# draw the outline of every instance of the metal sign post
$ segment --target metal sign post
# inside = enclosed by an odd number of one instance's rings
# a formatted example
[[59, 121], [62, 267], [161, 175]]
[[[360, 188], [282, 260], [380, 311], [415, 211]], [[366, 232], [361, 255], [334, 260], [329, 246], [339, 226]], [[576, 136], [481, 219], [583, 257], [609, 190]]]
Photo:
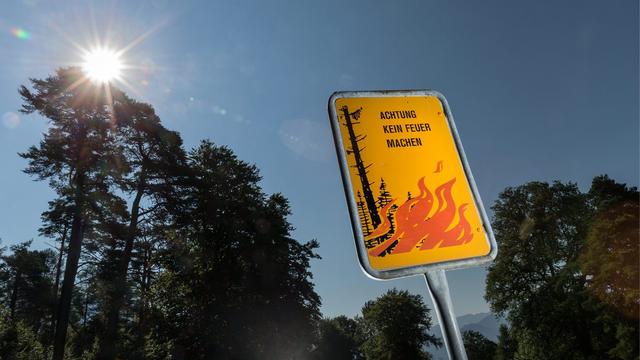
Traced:
[[383, 280], [414, 275], [424, 275], [441, 325], [445, 344], [451, 359], [467, 359], [455, 317], [444, 270], [476, 266], [493, 260], [498, 252], [495, 240], [466, 158], [447, 102], [439, 92], [426, 90], [415, 91], [367, 91], [334, 93], [329, 100], [329, 111], [332, 129], [360, 265], [368, 277]]
[[467, 360], [467, 356], [465, 350], [464, 345], [455, 315], [447, 281], [446, 275], [444, 270], [435, 270], [424, 273], [428, 291], [434, 305], [434, 309], [436, 313], [441, 328], [443, 339], [449, 358], [453, 360]]

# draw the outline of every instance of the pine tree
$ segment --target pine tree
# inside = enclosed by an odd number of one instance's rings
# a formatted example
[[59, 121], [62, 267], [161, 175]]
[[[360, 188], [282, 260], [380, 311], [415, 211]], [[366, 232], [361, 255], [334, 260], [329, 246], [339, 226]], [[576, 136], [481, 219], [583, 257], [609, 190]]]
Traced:
[[387, 189], [386, 184], [383, 178], [381, 178], [381, 182], [379, 188], [379, 194], [377, 203], [379, 208], [382, 208], [392, 201], [392, 198], [390, 193]]
[[348, 106], [344, 105], [340, 110], [343, 114], [339, 117], [344, 120], [344, 126], [346, 126], [348, 133], [351, 146], [347, 154], [353, 154], [355, 163], [354, 167], [357, 169], [358, 174], [364, 195], [366, 206], [372, 226], [375, 228], [380, 224], [381, 220], [376, 208], [376, 202], [370, 187], [374, 183], [370, 183], [368, 179], [368, 168], [373, 164], [365, 165], [361, 155], [363, 148], [361, 150], [359, 143], [365, 139], [367, 135], [356, 135], [353, 125], [360, 124], [357, 120], [361, 117], [362, 107], [353, 112], [349, 111]]
[[[393, 200], [391, 194], [387, 189], [386, 183], [385, 183], [383, 178], [381, 178], [381, 182], [379, 190], [380, 190], [378, 198], [378, 205], [380, 209], [389, 204]], [[396, 208], [397, 210], [397, 205], [392, 205], [387, 214], [380, 214], [387, 217], [390, 223], [390, 229], [388, 233], [389, 234], [393, 233], [395, 229], [395, 223], [393, 213], [394, 215]], [[378, 244], [382, 242], [386, 237], [379, 238]], [[410, 192], [409, 195], [410, 198]]]
[[30, 250], [31, 241], [9, 247], [12, 253], [8, 255], [0, 255], [0, 308], [5, 307], [9, 310], [9, 318], [12, 324], [21, 321], [32, 328], [39, 335], [44, 335], [49, 328], [48, 323], [49, 319], [50, 307], [52, 300], [52, 281], [50, 269], [53, 265], [55, 256], [51, 250]]
[[369, 235], [371, 232], [370, 223], [367, 212], [366, 205], [364, 201], [360, 192], [359, 190], [357, 194], [358, 198], [357, 204], [358, 210], [358, 212], [360, 217], [364, 235]]
[[129, 171], [125, 174], [119, 184], [122, 191], [133, 197], [128, 213], [129, 221], [124, 227], [122, 250], [112, 251], [112, 258], [106, 261], [118, 264], [112, 270], [110, 277], [112, 292], [108, 298], [105, 311], [105, 330], [101, 338], [98, 358], [103, 359], [113, 359], [116, 355], [116, 342], [120, 312], [126, 301], [128, 289], [127, 278], [135, 243], [140, 234], [140, 223], [145, 217], [149, 218], [166, 206], [169, 198], [173, 196], [173, 185], [183, 170], [185, 157], [180, 136], [176, 132], [170, 131], [163, 127], [152, 106], [144, 103], [140, 103], [125, 97], [125, 101], [120, 102], [114, 106], [114, 116], [118, 130], [117, 134], [118, 145], [122, 148], [124, 164]]
[[70, 232], [73, 216], [73, 209], [65, 200], [60, 198], [49, 202], [49, 210], [45, 211], [41, 217], [43, 224], [39, 230], [40, 235], [50, 238], [59, 243], [57, 247], [57, 251], [54, 280], [54, 284], [52, 290], [52, 295], [50, 320], [49, 341], [53, 341], [53, 337], [55, 330], [55, 324], [57, 301], [59, 294], [59, 290], [62, 273], [64, 267], [63, 262], [65, 258], [66, 248], [67, 242]]
[[154, 307], [160, 318], [151, 340], [152, 344], [166, 344], [181, 349], [181, 357], [191, 359], [227, 358], [242, 359], [282, 359], [301, 358], [313, 341], [314, 324], [320, 318], [319, 309], [320, 299], [314, 290], [309, 269], [310, 260], [317, 257], [314, 251], [318, 244], [314, 241], [302, 244], [291, 238], [292, 227], [287, 220], [290, 210], [286, 199], [280, 194], [266, 196], [258, 185], [260, 178], [256, 167], [238, 160], [231, 150], [205, 141], [188, 154], [190, 180], [182, 185], [179, 194], [179, 211], [172, 211], [169, 217], [173, 223], [173, 229], [167, 232], [167, 247], [162, 257], [163, 272], [159, 274], [154, 289]]
[[32, 91], [23, 85], [19, 90], [24, 101], [22, 112], [27, 113], [37, 112], [49, 119], [50, 126], [39, 145], [30, 147], [27, 152], [20, 154], [30, 164], [24, 171], [40, 180], [48, 180], [51, 187], [57, 194], [59, 200], [68, 203], [73, 212], [63, 281], [57, 309], [55, 334], [53, 348], [53, 360], [63, 360], [74, 286], [85, 233], [89, 230], [95, 215], [104, 211], [109, 212], [103, 205], [105, 200], [111, 197], [110, 188], [123, 169], [119, 166], [121, 158], [118, 153], [119, 148], [114, 144], [113, 126], [111, 108], [122, 97], [114, 90], [109, 98], [102, 89], [86, 80], [81, 70], [77, 68], [59, 69], [55, 75], [43, 80], [31, 79]]

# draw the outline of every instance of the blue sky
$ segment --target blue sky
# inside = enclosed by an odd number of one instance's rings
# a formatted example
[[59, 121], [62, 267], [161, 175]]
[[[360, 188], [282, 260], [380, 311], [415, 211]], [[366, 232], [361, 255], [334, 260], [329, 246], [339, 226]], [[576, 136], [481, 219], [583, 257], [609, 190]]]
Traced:
[[[266, 192], [281, 192], [291, 200], [296, 238], [302, 241], [318, 238], [322, 259], [313, 263], [314, 280], [326, 315], [356, 314], [364, 302], [395, 286], [426, 295], [422, 277], [381, 282], [368, 279], [358, 266], [326, 110], [328, 96], [338, 90], [407, 89], [437, 89], [447, 97], [485, 206], [489, 208], [503, 188], [534, 180], [574, 181], [585, 190], [594, 176], [605, 172], [620, 182], [638, 185], [638, 97], [638, 1], [572, 1], [558, 2], [466, 1], [171, 1], [107, 2], [23, 0], [0, 4], [0, 237], [6, 245], [34, 238], [39, 248], [48, 244], [37, 236], [40, 214], [53, 196], [44, 183], [37, 183], [21, 172], [26, 162], [16, 155], [41, 139], [47, 123], [39, 117], [19, 114], [20, 100], [16, 89], [31, 77], [44, 77], [57, 67], [77, 63], [81, 56], [73, 43], [88, 47], [96, 36], [120, 48], [147, 32], [147, 36], [125, 55], [126, 62], [137, 67], [124, 72], [130, 87], [122, 87], [136, 98], [153, 104], [166, 126], [180, 132], [189, 148], [205, 137], [231, 147], [242, 159], [258, 165], [264, 178], [262, 184]], [[485, 272], [481, 267], [447, 273], [457, 314], [488, 311], [483, 299]], [[30, 35], [22, 40], [11, 31], [19, 27]]]

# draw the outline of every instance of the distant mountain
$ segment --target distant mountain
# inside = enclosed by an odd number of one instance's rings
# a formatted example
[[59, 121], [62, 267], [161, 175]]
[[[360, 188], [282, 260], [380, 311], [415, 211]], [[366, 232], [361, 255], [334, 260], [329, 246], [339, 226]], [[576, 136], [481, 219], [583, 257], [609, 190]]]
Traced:
[[490, 313], [477, 313], [475, 314], [468, 314], [457, 317], [458, 324], [461, 328], [462, 327], [466, 325], [478, 323], [484, 320]]
[[[486, 313], [468, 314], [457, 317], [458, 322], [461, 332], [469, 330], [477, 331], [492, 341], [497, 342], [500, 324], [506, 324], [506, 320], [496, 318], [494, 314], [487, 312]], [[448, 360], [448, 359], [444, 345], [441, 349], [429, 348], [426, 349], [433, 355], [433, 360]], [[438, 324], [431, 329], [430, 333], [440, 338], [442, 338], [441, 328]]]
[[479, 332], [490, 340], [497, 342], [499, 333], [499, 328], [501, 324], [506, 324], [506, 320], [496, 318], [494, 314], [488, 313], [481, 321], [474, 323], [470, 323], [465, 325], [461, 325], [461, 331], [474, 330]]

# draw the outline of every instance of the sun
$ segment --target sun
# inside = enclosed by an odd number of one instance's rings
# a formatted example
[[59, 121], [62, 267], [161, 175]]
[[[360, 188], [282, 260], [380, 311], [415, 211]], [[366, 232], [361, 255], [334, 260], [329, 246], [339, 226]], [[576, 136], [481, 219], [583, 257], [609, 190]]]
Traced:
[[120, 78], [123, 65], [119, 52], [108, 48], [101, 48], [95, 48], [86, 52], [83, 59], [82, 67], [88, 78], [97, 83], [107, 83]]

